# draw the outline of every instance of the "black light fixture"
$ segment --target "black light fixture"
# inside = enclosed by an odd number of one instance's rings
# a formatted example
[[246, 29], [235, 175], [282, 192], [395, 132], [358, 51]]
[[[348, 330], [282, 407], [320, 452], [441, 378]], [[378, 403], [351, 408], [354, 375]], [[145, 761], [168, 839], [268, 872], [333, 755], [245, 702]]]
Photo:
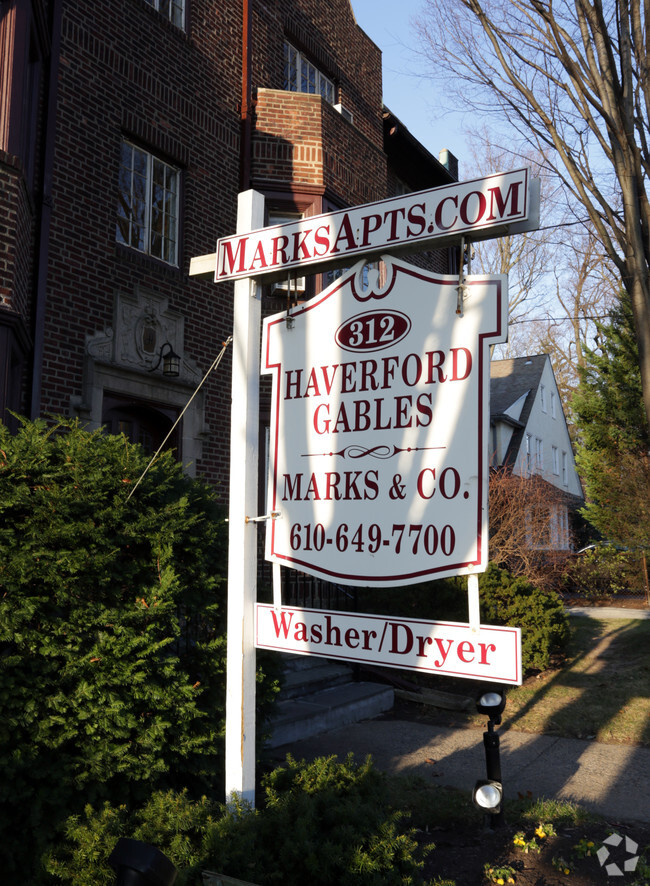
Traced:
[[486, 714], [492, 722], [498, 726], [501, 722], [501, 715], [505, 707], [506, 699], [505, 692], [500, 689], [490, 689], [481, 692], [477, 698], [476, 705], [478, 713]]
[[501, 827], [504, 823], [502, 803], [503, 799], [503, 791], [499, 748], [500, 742], [499, 737], [494, 728], [500, 724], [506, 701], [505, 691], [500, 688], [488, 688], [481, 691], [476, 700], [477, 712], [488, 716], [487, 730], [483, 734], [483, 742], [485, 751], [487, 780], [478, 780], [474, 789], [472, 798], [475, 805], [485, 813], [485, 826], [491, 828]]
[[148, 370], [151, 372], [157, 370], [162, 361], [162, 374], [166, 377], [176, 377], [180, 376], [181, 357], [175, 353], [170, 342], [166, 341], [161, 347], [158, 354], [158, 359], [155, 365]]
[[128, 838], [120, 838], [108, 859], [110, 865], [117, 875], [116, 886], [173, 886], [178, 874], [177, 870], [170, 860], [159, 850], [155, 847], [137, 840]]
[[501, 810], [501, 804], [503, 797], [503, 789], [501, 783], [493, 780], [485, 779], [487, 780], [478, 780], [473, 791], [472, 799], [475, 806], [484, 812], [494, 815], [498, 814]]

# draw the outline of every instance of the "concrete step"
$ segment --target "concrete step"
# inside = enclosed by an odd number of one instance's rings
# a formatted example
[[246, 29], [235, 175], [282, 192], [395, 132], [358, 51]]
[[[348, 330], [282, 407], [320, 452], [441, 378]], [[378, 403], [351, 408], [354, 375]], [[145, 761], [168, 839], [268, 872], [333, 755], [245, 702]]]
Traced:
[[296, 698], [283, 700], [276, 704], [274, 715], [270, 724], [271, 735], [267, 743], [267, 748], [276, 748], [288, 743], [308, 738], [339, 727], [366, 719], [371, 719], [392, 708], [394, 700], [393, 688], [376, 683], [362, 682], [354, 683], [350, 682], [325, 689]]
[[281, 696], [282, 700], [288, 700], [328, 688], [350, 682], [353, 675], [352, 669], [344, 663], [336, 662], [314, 657], [300, 656], [301, 661], [291, 660], [287, 661], [282, 681]]

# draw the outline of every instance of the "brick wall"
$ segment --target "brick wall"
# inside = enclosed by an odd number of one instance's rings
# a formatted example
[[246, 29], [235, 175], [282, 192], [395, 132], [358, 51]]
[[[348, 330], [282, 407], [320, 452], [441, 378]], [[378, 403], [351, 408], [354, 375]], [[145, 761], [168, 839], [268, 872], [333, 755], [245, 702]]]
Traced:
[[[84, 0], [65, 0], [64, 5], [54, 177], [52, 239], [43, 371], [42, 412], [70, 412], [70, 397], [81, 393], [86, 338], [112, 325], [115, 291], [132, 294], [137, 288], [162, 295], [185, 317], [185, 354], [205, 372], [231, 329], [231, 289], [193, 280], [187, 276], [191, 256], [213, 251], [216, 237], [234, 231], [239, 169], [239, 69], [233, 64], [241, 39], [241, 4], [193, 0], [188, 33], [179, 30], [143, 0], [90, 5]], [[121, 144], [124, 136], [182, 169], [182, 235], [178, 269], [116, 243], [117, 184]], [[219, 377], [206, 386], [206, 422], [212, 429], [199, 470], [218, 481], [226, 478], [230, 378], [225, 360]]]
[[0, 150], [0, 204], [3, 216], [0, 220], [0, 308], [5, 308], [20, 314], [28, 324], [31, 314], [31, 293], [33, 262], [35, 246], [35, 220], [32, 202], [28, 195], [24, 182], [20, 163], [17, 158]]

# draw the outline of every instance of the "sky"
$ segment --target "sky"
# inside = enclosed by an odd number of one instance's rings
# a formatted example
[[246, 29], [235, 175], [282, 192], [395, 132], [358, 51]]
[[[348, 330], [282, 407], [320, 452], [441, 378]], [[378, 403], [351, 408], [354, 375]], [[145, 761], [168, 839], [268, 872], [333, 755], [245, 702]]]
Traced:
[[383, 66], [383, 102], [408, 128], [415, 137], [437, 158], [443, 147], [449, 150], [461, 161], [461, 179], [464, 161], [468, 162], [470, 157], [463, 130], [463, 115], [440, 114], [436, 107], [436, 86], [422, 75], [425, 63], [412, 52], [417, 40], [412, 24], [423, 8], [424, 0], [350, 0], [358, 24], [368, 35], [382, 52]]

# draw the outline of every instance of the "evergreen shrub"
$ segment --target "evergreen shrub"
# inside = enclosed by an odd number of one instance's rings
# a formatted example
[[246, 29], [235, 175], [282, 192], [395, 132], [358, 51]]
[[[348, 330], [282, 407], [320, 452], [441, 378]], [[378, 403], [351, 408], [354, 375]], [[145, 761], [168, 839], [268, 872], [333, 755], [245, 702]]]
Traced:
[[156, 790], [187, 788], [192, 795], [221, 788], [224, 767], [222, 744], [225, 697], [225, 610], [226, 528], [214, 491], [202, 482], [188, 478], [170, 453], [159, 456], [129, 501], [127, 497], [150, 458], [123, 437], [85, 431], [77, 421], [62, 419], [51, 425], [23, 420], [15, 437], [0, 425], [0, 838], [6, 882], [39, 884], [39, 857], [64, 821], [89, 804], [140, 805]]
[[134, 814], [106, 803], [98, 813], [88, 806], [83, 816], [76, 816], [67, 823], [66, 841], [49, 856], [48, 868], [66, 886], [112, 886], [114, 879], [106, 859], [120, 836], [131, 836], [157, 846], [179, 868], [178, 886], [200, 886], [200, 870], [210, 870], [262, 886], [333, 886], [416, 886], [423, 882], [420, 855], [434, 847], [419, 847], [405, 814], [392, 807], [385, 777], [375, 769], [369, 759], [358, 765], [350, 754], [342, 763], [334, 757], [320, 758], [308, 763], [288, 757], [285, 764], [263, 777], [257, 810], [240, 803], [232, 809], [203, 799], [192, 801], [184, 794], [162, 793], [152, 796], [149, 802]]
[[513, 577], [510, 573], [490, 563], [488, 569], [479, 577], [481, 620], [483, 624], [509, 625], [522, 628], [522, 665], [524, 672], [530, 670], [545, 670], [550, 666], [553, 655], [562, 651], [565, 647], [569, 637], [568, 621], [561, 598], [553, 591], [539, 589], [522, 576]]

